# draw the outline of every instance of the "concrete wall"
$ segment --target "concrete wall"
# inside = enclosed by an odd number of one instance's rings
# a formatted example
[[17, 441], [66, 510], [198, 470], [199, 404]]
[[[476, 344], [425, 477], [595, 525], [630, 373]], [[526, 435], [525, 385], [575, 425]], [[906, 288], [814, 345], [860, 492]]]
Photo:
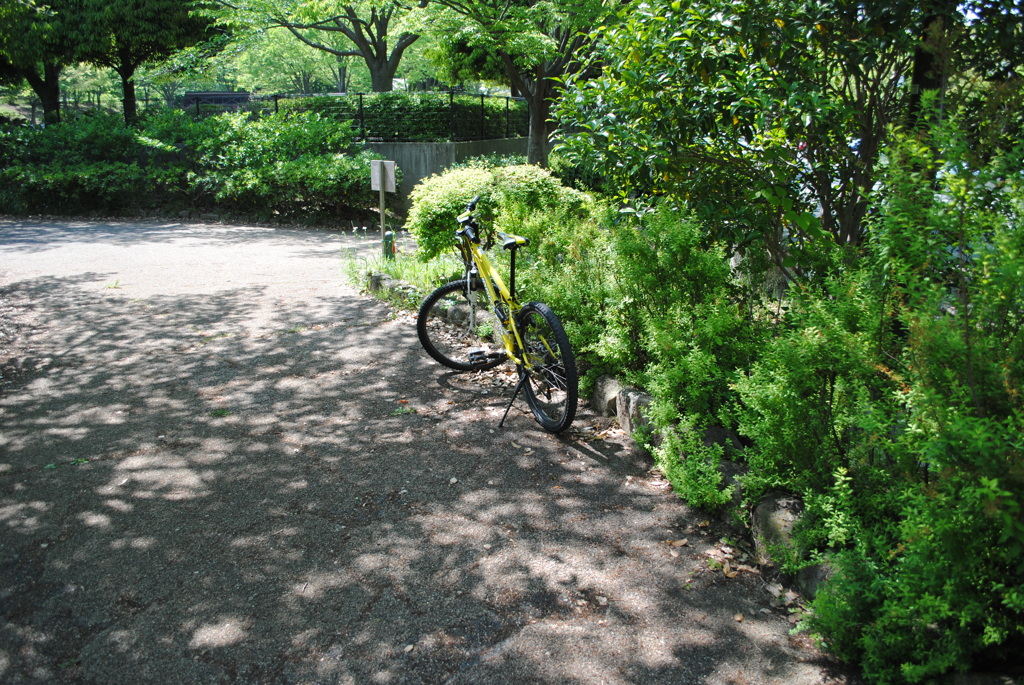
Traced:
[[476, 156], [496, 154], [501, 155], [519, 154], [525, 156], [527, 148], [527, 138], [516, 138], [458, 142], [369, 142], [365, 144], [367, 148], [376, 152], [386, 159], [395, 161], [398, 168], [402, 171], [403, 179], [395, 198], [387, 198], [389, 206], [403, 213], [409, 208], [408, 197], [413, 187], [422, 179], [440, 172], [454, 164]]

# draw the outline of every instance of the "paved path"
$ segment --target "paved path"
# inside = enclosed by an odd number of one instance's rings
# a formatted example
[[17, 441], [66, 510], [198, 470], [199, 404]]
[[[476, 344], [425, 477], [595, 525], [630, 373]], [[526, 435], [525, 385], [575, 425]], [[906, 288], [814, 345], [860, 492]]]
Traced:
[[496, 426], [507, 396], [500, 378], [449, 373], [421, 353], [409, 317], [359, 294], [342, 279], [341, 250], [359, 246], [358, 240], [332, 232], [244, 227], [0, 220], [0, 367], [6, 382], [0, 389], [0, 682], [145, 683], [847, 683], [803, 639], [790, 637], [786, 609], [773, 607], [761, 576], [748, 570], [728, 579], [708, 558], [744, 560], [703, 517], [687, 510], [621, 436], [583, 411], [578, 425], [598, 428], [557, 438], [540, 431], [520, 402], [503, 431]]

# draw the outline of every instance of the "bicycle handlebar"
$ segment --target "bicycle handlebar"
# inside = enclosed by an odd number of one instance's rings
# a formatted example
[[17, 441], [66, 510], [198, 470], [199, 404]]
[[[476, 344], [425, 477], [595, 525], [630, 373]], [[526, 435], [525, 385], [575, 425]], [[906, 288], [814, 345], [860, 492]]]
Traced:
[[468, 203], [466, 208], [467, 212], [473, 212], [477, 204], [480, 199], [480, 195], [477, 195]]

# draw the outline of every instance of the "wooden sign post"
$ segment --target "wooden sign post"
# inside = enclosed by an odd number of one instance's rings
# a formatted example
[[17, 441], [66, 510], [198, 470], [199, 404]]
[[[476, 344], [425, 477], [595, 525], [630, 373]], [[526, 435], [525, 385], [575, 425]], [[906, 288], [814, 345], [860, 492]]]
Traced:
[[395, 161], [371, 160], [371, 190], [379, 190], [380, 228], [381, 232], [382, 248], [385, 258], [394, 259], [394, 246], [393, 233], [390, 242], [387, 238], [385, 220], [385, 192], [396, 193], [396, 165]]

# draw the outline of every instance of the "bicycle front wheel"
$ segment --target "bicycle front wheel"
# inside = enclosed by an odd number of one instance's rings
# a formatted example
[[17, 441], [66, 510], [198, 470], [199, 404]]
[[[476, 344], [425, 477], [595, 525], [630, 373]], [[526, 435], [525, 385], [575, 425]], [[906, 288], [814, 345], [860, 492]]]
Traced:
[[578, 389], [578, 378], [575, 362], [567, 336], [560, 321], [546, 304], [531, 301], [523, 306], [516, 318], [523, 345], [523, 363], [519, 373], [525, 376], [524, 390], [527, 402], [535, 418], [544, 429], [553, 433], [563, 431], [572, 423], [577, 409]]
[[501, 364], [508, 356], [491, 341], [496, 335], [495, 326], [499, 325], [488, 307], [486, 290], [481, 279], [474, 279], [471, 288], [466, 279], [447, 283], [430, 294], [422, 303], [417, 320], [417, 331], [420, 342], [429, 355], [445, 366], [458, 370], [489, 369]]

